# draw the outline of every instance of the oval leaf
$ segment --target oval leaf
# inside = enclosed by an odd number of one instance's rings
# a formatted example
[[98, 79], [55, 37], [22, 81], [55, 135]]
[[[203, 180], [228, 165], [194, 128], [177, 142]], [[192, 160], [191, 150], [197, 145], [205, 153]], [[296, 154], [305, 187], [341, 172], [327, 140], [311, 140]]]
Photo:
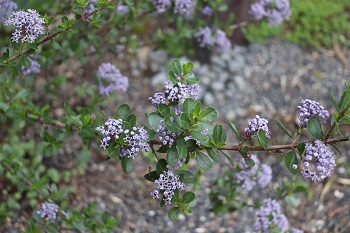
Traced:
[[197, 163], [200, 168], [205, 171], [209, 171], [212, 167], [212, 163], [208, 156], [205, 154], [199, 151], [196, 152], [196, 157]]
[[168, 216], [169, 220], [173, 221], [173, 222], [177, 221], [179, 216], [180, 210], [180, 208], [178, 207], [175, 207], [171, 208], [168, 212]]
[[220, 162], [220, 158], [218, 157], [217, 153], [214, 153], [216, 152], [212, 149], [207, 148], [207, 152], [209, 157], [214, 161], [218, 163]]
[[154, 131], [157, 131], [158, 127], [158, 124], [159, 126], [161, 120], [163, 120], [163, 119], [158, 113], [154, 112], [153, 112], [148, 115], [148, 121], [151, 127]]
[[307, 124], [307, 128], [311, 135], [318, 139], [322, 139], [323, 137], [323, 133], [320, 121], [319, 120], [317, 117], [312, 117], [308, 120]]
[[294, 169], [293, 166], [295, 163], [297, 166], [298, 162], [297, 156], [295, 152], [296, 151], [289, 151], [285, 156], [285, 164], [287, 168], [292, 174], [296, 174], [298, 173], [298, 169]]
[[165, 173], [167, 171], [168, 171], [167, 165], [168, 165], [167, 161], [165, 159], [162, 159], [158, 160], [158, 161], [156, 165], [156, 171], [158, 175]]
[[258, 140], [262, 147], [266, 150], [268, 147], [268, 143], [266, 135], [264, 130], [260, 129], [259, 130], [257, 136]]
[[132, 172], [133, 168], [133, 159], [134, 158], [125, 156], [121, 158], [121, 163], [122, 169], [124, 172], [124, 173], [128, 174]]
[[182, 200], [183, 198], [182, 203], [185, 204], [192, 202], [195, 198], [195, 194], [192, 192], [188, 192], [184, 193], [184, 194], [182, 198]]
[[119, 106], [117, 110], [116, 117], [119, 118], [123, 119], [128, 116], [129, 112], [130, 114], [130, 109], [129, 105], [125, 104], [123, 104]]
[[173, 61], [172, 59], [172, 68], [176, 75], [177, 74], [179, 76], [183, 75], [182, 74], [182, 69], [180, 61], [178, 59], [174, 59]]
[[167, 153], [167, 157], [166, 158], [167, 161], [170, 165], [175, 166], [177, 163], [179, 159], [179, 155], [175, 146], [173, 144], [169, 149]]

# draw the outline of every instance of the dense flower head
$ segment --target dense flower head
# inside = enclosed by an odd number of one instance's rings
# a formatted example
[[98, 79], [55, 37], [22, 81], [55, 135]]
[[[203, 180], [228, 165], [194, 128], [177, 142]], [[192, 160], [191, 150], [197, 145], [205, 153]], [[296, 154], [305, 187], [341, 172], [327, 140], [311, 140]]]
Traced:
[[41, 217], [42, 218], [47, 220], [48, 221], [54, 222], [56, 219], [56, 215], [59, 209], [57, 205], [53, 203], [50, 203], [46, 202], [42, 204], [40, 210], [37, 211], [37, 212]]
[[128, 79], [127, 77], [122, 75], [120, 71], [120, 70], [110, 63], [103, 63], [98, 67], [97, 76], [100, 80], [99, 86], [99, 90], [100, 94], [110, 95], [112, 92], [120, 90], [125, 92], [129, 86]]
[[12, 38], [10, 39], [14, 42], [18, 43], [19, 38], [20, 40], [21, 38], [22, 42], [28, 41], [29, 43], [33, 43], [35, 39], [36, 39], [41, 35], [45, 34], [44, 21], [44, 19], [40, 17], [39, 13], [35, 10], [29, 9], [26, 11], [21, 10], [12, 12], [12, 13], [9, 18], [5, 21], [4, 25], [7, 26], [12, 26], [15, 28], [15, 32], [12, 33]]
[[200, 27], [198, 32], [196, 32], [194, 36], [199, 43], [199, 47], [204, 47], [215, 48], [217, 52], [222, 53], [224, 53], [230, 50], [232, 46], [230, 41], [227, 37], [226, 33], [225, 32], [218, 29], [214, 31], [208, 27], [204, 27], [204, 28]]
[[171, 6], [171, 1], [169, 0], [153, 0], [153, 4], [156, 9], [159, 13], [162, 13], [169, 9]]
[[117, 13], [121, 15], [125, 15], [129, 13], [129, 7], [127, 5], [121, 4], [117, 6], [116, 11]]
[[163, 145], [168, 145], [170, 148], [174, 142], [176, 137], [182, 134], [180, 133], [182, 132], [177, 133], [171, 132], [173, 131], [168, 130], [164, 124], [164, 120], [161, 120], [156, 131], [158, 134], [159, 140], [161, 140]]
[[[184, 189], [184, 183], [180, 181], [179, 180], [179, 176], [174, 174], [172, 171], [166, 171], [164, 174], [160, 174], [160, 175], [159, 179], [155, 180], [155, 182], [158, 186], [158, 189], [163, 192], [164, 197], [162, 198], [165, 202], [165, 204], [171, 204], [171, 200], [175, 190], [177, 189], [182, 190]], [[155, 190], [150, 194], [155, 198], [159, 198], [158, 193], [159, 195], [159, 190]]]
[[2, 22], [3, 23], [5, 18], [9, 16], [13, 11], [17, 9], [17, 4], [15, 3], [11, 0], [0, 0], [0, 22]]
[[268, 128], [268, 120], [257, 115], [256, 114], [255, 118], [251, 119], [248, 120], [248, 127], [244, 129], [244, 131], [248, 137], [257, 133], [259, 129], [261, 129], [265, 131], [265, 134], [267, 138], [270, 138], [270, 132]]
[[114, 119], [110, 117], [104, 124], [95, 128], [99, 132], [103, 138], [100, 140], [101, 146], [106, 150], [109, 146], [111, 142], [122, 137], [125, 144], [122, 145], [120, 151], [120, 158], [125, 156], [134, 158], [140, 150], [144, 151], [148, 151], [148, 145], [146, 142], [148, 135], [146, 131], [143, 127], [133, 127], [131, 130], [127, 129], [123, 129], [122, 124], [123, 123], [122, 119]]
[[255, 164], [253, 167], [249, 167], [245, 162], [243, 158], [241, 159], [240, 164], [241, 171], [236, 174], [236, 178], [239, 184], [239, 185], [238, 189], [242, 191], [250, 191], [257, 185], [262, 188], [266, 187], [270, 182], [272, 178], [272, 171], [270, 167], [266, 164], [262, 164], [259, 160], [256, 155], [250, 155], [250, 158], [254, 160]]
[[298, 107], [299, 110], [299, 114], [298, 114], [300, 122], [300, 126], [302, 127], [306, 127], [307, 125], [308, 120], [312, 117], [316, 117], [320, 118], [325, 119], [329, 117], [329, 112], [326, 110], [324, 108], [320, 103], [307, 99], [303, 99]]
[[182, 16], [190, 15], [192, 12], [192, 7], [194, 0], [175, 0], [174, 4], [175, 4], [174, 8], [174, 12], [175, 14], [184, 15]]
[[299, 166], [299, 167], [304, 178], [310, 178], [316, 183], [326, 178], [331, 176], [336, 165], [335, 162], [335, 156], [331, 149], [319, 140], [317, 140], [313, 143], [306, 143], [305, 148], [304, 157], [299, 165], [293, 165], [294, 170]]
[[213, 13], [213, 9], [207, 5], [208, 6], [203, 7], [201, 11], [202, 15], [209, 16], [211, 16]]
[[271, 26], [276, 26], [280, 25], [283, 21], [284, 20], [288, 20], [290, 17], [291, 13], [290, 4], [289, 0], [260, 0], [253, 4], [252, 4], [249, 12], [253, 17], [256, 20], [260, 20], [266, 17], [268, 22]]
[[24, 76], [26, 76], [32, 73], [40, 73], [40, 65], [37, 61], [38, 56], [30, 56], [28, 57], [27, 57], [31, 64], [29, 67], [21, 66], [21, 69]]
[[268, 233], [277, 232], [284, 233], [288, 231], [288, 221], [285, 215], [281, 212], [281, 208], [278, 202], [277, 201], [270, 198], [263, 200], [262, 205], [261, 207], [255, 210], [255, 215], [257, 219], [257, 220], [254, 225], [254, 230], [256, 231], [260, 231], [264, 233]]

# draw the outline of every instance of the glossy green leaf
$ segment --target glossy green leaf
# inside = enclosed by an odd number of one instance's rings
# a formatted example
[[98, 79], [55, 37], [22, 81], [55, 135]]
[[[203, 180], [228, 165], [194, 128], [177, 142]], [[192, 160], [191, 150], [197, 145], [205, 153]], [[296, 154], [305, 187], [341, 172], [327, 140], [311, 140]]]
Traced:
[[244, 160], [246, 165], [249, 167], [254, 167], [255, 165], [255, 161], [251, 158], [247, 158]]
[[208, 148], [206, 149], [209, 157], [214, 161], [218, 163], [221, 161], [220, 157], [218, 155], [213, 149]]
[[317, 117], [312, 117], [308, 120], [307, 124], [307, 128], [311, 135], [318, 139], [322, 139], [323, 137], [323, 133], [320, 121], [319, 120]]
[[147, 173], [144, 177], [146, 180], [154, 182], [155, 180], [159, 178], [159, 176], [157, 172], [156, 171], [152, 171], [152, 172]]
[[164, 159], [159, 159], [156, 165], [156, 171], [158, 175], [163, 174], [167, 171], [168, 171], [167, 165], [168, 165], [167, 161]]
[[121, 158], [121, 162], [122, 170], [125, 172], [123, 173], [130, 174], [132, 172], [133, 168], [133, 159], [132, 157], [128, 158], [129, 157], [125, 156]]
[[192, 70], [193, 68], [193, 63], [191, 62], [189, 62], [183, 65], [184, 71], [185, 72], [187, 73], [188, 72]]
[[130, 114], [126, 117], [125, 121], [127, 121], [130, 125], [132, 127], [136, 126], [137, 120], [136, 121], [136, 116], [134, 114]]
[[169, 115], [170, 115], [170, 110], [168, 105], [164, 104], [162, 104], [162, 103], [158, 105], [158, 109], [160, 114], [161, 114], [161, 116], [165, 117]]
[[190, 192], [185, 192], [182, 197], [182, 202], [183, 204], [187, 204], [193, 201], [195, 198], [196, 197], [194, 193], [189, 191]]
[[338, 105], [339, 111], [343, 111], [346, 107], [346, 106], [350, 104], [350, 89], [346, 89], [343, 93], [340, 100]]
[[191, 72], [191, 74], [190, 72], [187, 76], [186, 74], [185, 81], [186, 83], [191, 84], [196, 84], [201, 80], [197, 77]]
[[175, 174], [180, 176], [180, 181], [186, 184], [188, 184], [193, 183], [195, 179], [194, 174], [187, 170], [177, 170], [175, 173]]
[[170, 116], [168, 116], [164, 118], [164, 123], [167, 129], [171, 131], [172, 132], [177, 133], [181, 132], [181, 128], [176, 124], [177, 123], [172, 121], [173, 118]]
[[182, 74], [182, 67], [180, 61], [177, 59], [173, 59], [172, 62], [172, 68], [176, 75], [177, 74], [179, 76], [183, 75]]
[[172, 145], [169, 149], [167, 153], [166, 159], [168, 163], [169, 164], [173, 166], [175, 166], [177, 163], [179, 159], [179, 155], [175, 146], [176, 145]]
[[180, 213], [180, 208], [178, 207], [175, 207], [171, 208], [168, 212], [168, 217], [170, 221], [175, 222], [177, 221]]
[[200, 131], [196, 130], [191, 130], [190, 133], [193, 138], [200, 141], [201, 142], [205, 142], [207, 139], [208, 138], [207, 135], [202, 134]]
[[191, 111], [192, 112], [195, 105], [195, 103], [194, 99], [190, 98], [186, 98], [183, 104], [183, 112], [187, 114], [186, 115], [190, 116]]
[[305, 142], [302, 142], [298, 144], [297, 148], [299, 153], [302, 154], [304, 152], [305, 146], [306, 145]]
[[298, 165], [298, 161], [296, 153], [292, 150], [288, 152], [285, 156], [285, 164], [287, 168], [292, 174], [296, 174], [298, 173], [298, 169], [294, 169], [293, 167], [294, 163], [296, 165]]
[[123, 119], [127, 117], [130, 112], [130, 108], [129, 105], [125, 104], [123, 104], [119, 106], [117, 110], [116, 117], [116, 118], [120, 118]]
[[5, 75], [1, 74], [0, 75], [0, 85], [4, 84], [5, 82], [6, 84], [7, 78]]
[[191, 121], [189, 117], [186, 113], [182, 113], [180, 116], [181, 125], [186, 129], [190, 128], [191, 124]]
[[267, 149], [268, 147], [268, 142], [265, 131], [261, 129], [259, 129], [257, 135], [258, 140], [261, 145], [264, 149]]
[[120, 155], [120, 148], [113, 148], [115, 147], [111, 144], [108, 148], [107, 150], [108, 152], [109, 157], [112, 158], [118, 158]]
[[179, 137], [177, 141], [177, 146], [176, 144], [177, 151], [179, 155], [179, 158], [182, 159], [186, 158], [187, 156], [188, 150], [187, 152], [187, 147], [186, 142], [184, 138], [185, 137]]
[[82, 126], [81, 130], [81, 134], [83, 137], [94, 138], [96, 136], [95, 133], [96, 132], [93, 128], [85, 126]]
[[241, 140], [244, 138], [238, 133], [238, 131], [236, 127], [231, 120], [227, 121], [229, 122], [229, 125], [231, 129], [240, 141]]
[[277, 125], [288, 137], [293, 138], [293, 137], [288, 131], [286, 128], [279, 120], [275, 119], [275, 121]]
[[163, 120], [163, 119], [157, 112], [153, 112], [148, 115], [148, 121], [151, 127], [154, 131], [157, 131], [158, 127], [158, 124], [159, 126], [161, 120]]
[[224, 131], [222, 126], [218, 124], [217, 123], [214, 127], [213, 132], [213, 138], [216, 143], [216, 145], [220, 144], [224, 144], [226, 141], [226, 135], [225, 131]]
[[168, 73], [168, 77], [170, 81], [174, 84], [176, 84], [178, 81], [175, 74], [172, 70], [169, 70]]
[[196, 157], [197, 163], [200, 168], [205, 171], [209, 171], [212, 167], [212, 163], [208, 156], [205, 154], [199, 151], [196, 151]]
[[60, 45], [57, 41], [53, 40], [51, 40], [51, 46], [55, 49], [57, 50], [60, 49], [61, 46]]

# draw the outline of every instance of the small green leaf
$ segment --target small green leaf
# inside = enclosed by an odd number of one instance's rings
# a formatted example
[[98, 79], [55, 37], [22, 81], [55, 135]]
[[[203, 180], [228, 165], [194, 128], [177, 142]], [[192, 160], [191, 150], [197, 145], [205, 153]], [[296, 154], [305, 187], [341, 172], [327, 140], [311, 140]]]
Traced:
[[177, 80], [175, 73], [173, 71], [169, 70], [168, 73], [168, 77], [170, 81], [174, 84], [176, 84], [178, 82], [178, 78]]
[[220, 152], [223, 153], [227, 160], [228, 160], [232, 167], [234, 167], [235, 164], [234, 163], [233, 159], [228, 155], [222, 151]]
[[43, 151], [43, 155], [49, 157], [53, 155], [54, 149], [53, 145], [51, 144], [48, 145], [44, 147], [42, 153]]
[[306, 145], [305, 142], [302, 142], [298, 144], [297, 148], [299, 153], [302, 154], [304, 152], [305, 146]]
[[57, 50], [60, 49], [60, 45], [57, 41], [53, 40], [51, 40], [51, 46], [55, 49]]
[[215, 151], [213, 149], [207, 148], [207, 152], [209, 157], [214, 161], [218, 163], [221, 161], [220, 158], [220, 156], [219, 158], [216, 152], [215, 154]]
[[191, 124], [191, 121], [188, 115], [184, 112], [180, 115], [180, 121], [183, 127], [186, 129], [190, 128]]
[[224, 131], [222, 126], [218, 124], [217, 123], [214, 127], [213, 132], [213, 138], [216, 143], [216, 145], [220, 144], [224, 144], [226, 141], [226, 135], [225, 131]]
[[30, 94], [28, 90], [24, 89], [21, 89], [16, 95], [13, 100], [22, 99], [26, 98], [29, 94]]
[[156, 165], [156, 171], [158, 175], [163, 174], [167, 171], [168, 171], [167, 165], [168, 165], [167, 161], [165, 159], [162, 159], [158, 160], [158, 161]]
[[7, 80], [7, 77], [4, 75], [0, 74], [0, 85], [4, 84]]
[[339, 111], [341, 111], [345, 109], [348, 104], [349, 106], [350, 102], [350, 89], [346, 89], [343, 93], [340, 100], [338, 105]]
[[121, 160], [122, 170], [125, 172], [123, 173], [130, 174], [132, 172], [133, 168], [133, 159], [134, 158], [125, 156], [121, 158]]
[[156, 171], [152, 171], [152, 172], [147, 173], [144, 177], [146, 180], [154, 182], [155, 180], [159, 178], [159, 176], [157, 172]]
[[188, 184], [193, 183], [195, 178], [193, 174], [193, 173], [189, 172], [191, 171], [185, 170], [177, 170], [175, 174], [180, 176], [180, 181], [184, 182], [182, 183]]
[[7, 111], [10, 107], [8, 104], [1, 102], [0, 103], [0, 109], [4, 111]]
[[127, 5], [132, 6], [133, 5], [133, 1], [131, 0], [124, 0], [124, 3]]
[[186, 204], [192, 202], [195, 198], [196, 197], [194, 193], [189, 191], [190, 192], [185, 192], [182, 197], [183, 200], [182, 201], [183, 204]]
[[246, 165], [249, 167], [253, 167], [255, 165], [255, 161], [251, 158], [247, 158], [244, 160]]
[[130, 114], [126, 117], [125, 121], [126, 121], [131, 125], [129, 126], [134, 127], [135, 126], [137, 121], [136, 120], [136, 116], [134, 114]]
[[183, 65], [184, 71], [185, 72], [187, 73], [188, 72], [192, 70], [193, 68], [193, 63], [191, 62], [189, 62]]
[[168, 116], [164, 118], [164, 123], [167, 129], [171, 131], [172, 132], [177, 133], [181, 132], [181, 128], [175, 123], [177, 122], [173, 122], [171, 119], [173, 118], [170, 116]]
[[175, 166], [177, 163], [179, 159], [179, 155], [175, 146], [176, 145], [172, 145], [169, 149], [167, 153], [166, 159], [169, 164], [173, 166]]
[[262, 147], [266, 150], [268, 147], [268, 143], [265, 131], [261, 129], [259, 129], [257, 135], [258, 140]]
[[154, 131], [157, 131], [158, 127], [158, 124], [159, 126], [161, 120], [163, 120], [163, 119], [157, 112], [153, 112], [148, 115], [148, 121], [151, 127]]
[[209, 171], [212, 167], [212, 163], [208, 156], [205, 154], [199, 151], [196, 151], [196, 157], [197, 163], [200, 168], [205, 171]]
[[81, 131], [81, 135], [84, 137], [90, 138], [94, 138], [96, 136], [95, 134], [95, 130], [92, 128], [86, 126], [82, 126]]
[[177, 145], [176, 146], [179, 156], [180, 159], [183, 159], [187, 157], [187, 152], [188, 154], [186, 142], [184, 138], [185, 137], [179, 137], [177, 141]]
[[201, 142], [205, 142], [207, 139], [208, 138], [207, 135], [202, 134], [200, 131], [196, 130], [191, 130], [190, 133], [193, 138], [200, 141]]
[[183, 104], [183, 112], [186, 113], [187, 116], [190, 116], [191, 111], [192, 112], [195, 105], [195, 103], [194, 99], [190, 98], [186, 98]]
[[298, 169], [294, 169], [293, 167], [294, 163], [296, 165], [298, 165], [298, 161], [296, 153], [292, 150], [288, 152], [285, 156], [285, 164], [287, 168], [291, 173], [295, 175], [296, 174], [298, 173]]
[[183, 75], [182, 74], [182, 69], [180, 61], [177, 59], [173, 59], [172, 62], [172, 68], [176, 75], [177, 74], [179, 76]]
[[170, 110], [168, 105], [164, 104], [162, 104], [162, 103], [158, 105], [158, 109], [160, 114], [161, 114], [161, 116], [165, 117], [169, 115], [170, 115]]
[[323, 137], [323, 133], [320, 121], [319, 120], [317, 117], [312, 117], [308, 120], [307, 124], [307, 128], [311, 135], [318, 139], [322, 139]]
[[229, 125], [232, 130], [239, 140], [242, 140], [243, 138], [238, 132], [236, 127], [230, 119], [229, 121]]
[[171, 208], [168, 212], [168, 217], [170, 221], [175, 222], [177, 221], [180, 213], [180, 208], [178, 207], [175, 207]]
[[118, 158], [120, 155], [120, 148], [114, 148], [114, 146], [112, 146], [112, 144], [108, 147], [107, 151], [108, 150], [109, 157], [112, 158]]
[[125, 104], [123, 104], [119, 106], [117, 110], [116, 117], [119, 118], [123, 119], [127, 117], [130, 112], [130, 108], [129, 105]]
[[196, 84], [201, 80], [192, 73], [188, 73], [185, 78], [185, 82], [188, 84]]
[[207, 119], [209, 123], [210, 122], [214, 121], [217, 118], [218, 114], [215, 108], [211, 107], [209, 107], [205, 108], [206, 111], [205, 112], [202, 116], [201, 114], [201, 117], [206, 119], [206, 121]]
[[277, 125], [288, 137], [293, 138], [293, 137], [288, 131], [285, 127], [279, 120], [275, 119], [275, 121]]

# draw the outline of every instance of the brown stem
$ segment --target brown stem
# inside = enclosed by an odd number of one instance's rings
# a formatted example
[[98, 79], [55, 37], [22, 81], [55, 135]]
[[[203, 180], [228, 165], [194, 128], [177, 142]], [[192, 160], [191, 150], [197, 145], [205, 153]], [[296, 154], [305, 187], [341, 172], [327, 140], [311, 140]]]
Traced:
[[[45, 120], [40, 117], [38, 118], [31, 114], [27, 114], [27, 118], [32, 119], [30, 120], [35, 120], [42, 124], [48, 125], [60, 128], [66, 128], [67, 126], [66, 124], [57, 120], [53, 120], [50, 122], [45, 121]], [[72, 130], [77, 130], [77, 128], [78, 127], [74, 126], [73, 125]]]
[[[86, 21], [87, 18], [91, 16], [95, 13], [98, 12], [104, 8], [100, 8], [93, 11], [88, 14], [84, 15], [80, 18], [73, 22], [71, 26], [68, 28], [64, 30], [55, 32], [54, 34], [49, 35], [37, 43], [37, 46], [41, 45], [52, 39], [61, 33], [68, 30], [70, 28], [82, 21]], [[32, 48], [27, 48], [21, 52], [11, 57], [7, 62], [10, 62], [16, 59], [23, 54], [25, 54], [29, 52]], [[106, 5], [111, 3], [115, 0], [111, 0], [107, 2]]]

